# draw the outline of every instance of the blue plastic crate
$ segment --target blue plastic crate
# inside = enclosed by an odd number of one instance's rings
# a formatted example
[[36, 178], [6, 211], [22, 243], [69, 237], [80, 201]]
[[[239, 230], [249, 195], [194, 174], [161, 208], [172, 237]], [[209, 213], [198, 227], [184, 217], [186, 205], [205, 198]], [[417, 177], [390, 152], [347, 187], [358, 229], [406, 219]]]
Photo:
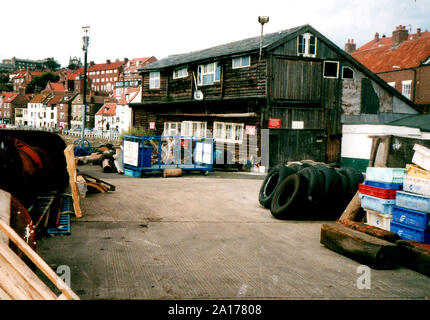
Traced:
[[430, 197], [418, 194], [402, 191], [397, 191], [396, 194], [396, 206], [414, 210], [423, 212], [430, 213]]
[[398, 223], [398, 222], [391, 221], [390, 227], [390, 231], [397, 234], [402, 238], [400, 239], [416, 241], [428, 244], [430, 244], [430, 233], [429, 231], [425, 231]]
[[381, 182], [369, 180], [364, 180], [364, 184], [369, 186], [374, 187], [385, 189], [399, 190], [403, 190], [403, 183], [391, 183]]
[[135, 177], [140, 177], [142, 176], [142, 172], [139, 170], [135, 170], [126, 168], [124, 169], [124, 173], [126, 176]]
[[395, 200], [393, 199], [384, 199], [371, 196], [362, 194], [360, 192], [359, 196], [361, 200], [361, 205], [364, 209], [368, 209], [376, 211], [381, 213], [388, 214], [392, 214], [392, 209], [395, 204]]
[[423, 212], [405, 208], [394, 206], [393, 209], [393, 221], [409, 226], [424, 230], [428, 229], [429, 226], [430, 216], [429, 214]]

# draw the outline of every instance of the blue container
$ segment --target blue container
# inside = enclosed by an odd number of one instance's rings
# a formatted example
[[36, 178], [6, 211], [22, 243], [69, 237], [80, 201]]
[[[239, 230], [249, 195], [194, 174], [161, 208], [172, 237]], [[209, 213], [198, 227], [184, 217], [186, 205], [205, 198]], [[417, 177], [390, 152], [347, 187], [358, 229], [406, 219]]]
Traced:
[[139, 157], [138, 161], [139, 165], [139, 168], [147, 167], [151, 167], [151, 161], [152, 147], [148, 146], [144, 146], [139, 148]]
[[429, 214], [423, 212], [405, 208], [394, 206], [393, 209], [393, 221], [409, 226], [424, 230], [428, 229], [429, 226], [430, 216]]
[[379, 188], [386, 189], [399, 190], [403, 190], [403, 183], [390, 183], [367, 180], [364, 180], [364, 184], [369, 186]]
[[381, 213], [388, 214], [392, 214], [392, 209], [395, 204], [396, 200], [392, 199], [384, 199], [371, 196], [362, 194], [360, 192], [359, 196], [361, 200], [361, 205], [363, 208], [373, 210]]
[[430, 213], [430, 197], [418, 194], [402, 191], [397, 191], [396, 194], [396, 206], [414, 210], [423, 212]]
[[402, 238], [400, 239], [416, 241], [428, 244], [430, 244], [430, 232], [421, 230], [413, 227], [408, 226], [392, 221], [391, 222], [390, 227], [390, 231], [397, 234]]
[[142, 176], [142, 172], [139, 170], [135, 170], [126, 168], [124, 169], [124, 173], [126, 176], [135, 177], [140, 177]]

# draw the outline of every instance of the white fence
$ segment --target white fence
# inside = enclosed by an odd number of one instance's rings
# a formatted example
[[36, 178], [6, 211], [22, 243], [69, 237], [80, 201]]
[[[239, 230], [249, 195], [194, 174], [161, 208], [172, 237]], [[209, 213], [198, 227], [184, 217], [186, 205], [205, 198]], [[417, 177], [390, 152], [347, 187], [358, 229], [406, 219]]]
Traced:
[[[100, 139], [114, 141], [118, 141], [120, 140], [120, 136], [119, 132], [115, 131], [96, 130], [88, 131], [90, 130], [84, 132], [84, 137], [87, 138]], [[69, 130], [63, 130], [63, 134], [71, 136], [80, 137], [82, 137], [82, 133], [81, 131]]]

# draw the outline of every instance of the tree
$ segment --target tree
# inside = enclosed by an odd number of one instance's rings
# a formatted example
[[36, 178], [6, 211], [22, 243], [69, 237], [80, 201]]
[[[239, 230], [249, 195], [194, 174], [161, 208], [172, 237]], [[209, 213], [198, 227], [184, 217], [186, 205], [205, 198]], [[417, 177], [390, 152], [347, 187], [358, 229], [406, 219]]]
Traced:
[[58, 75], [53, 74], [49, 72], [48, 72], [46, 73], [45, 73], [40, 76], [35, 77], [27, 86], [26, 89], [26, 93], [35, 93], [35, 89], [38, 87], [39, 91], [45, 88], [48, 82], [58, 82], [60, 78]]
[[55, 71], [60, 68], [60, 64], [52, 58], [48, 58], [44, 63], [45, 67], [53, 71]]
[[68, 69], [72, 70], [76, 70], [78, 67], [79, 66], [73, 63], [70, 63], [67, 68]]
[[4, 91], [6, 88], [8, 92], [13, 90], [13, 87], [9, 80], [9, 77], [7, 76], [0, 76], [0, 91]]

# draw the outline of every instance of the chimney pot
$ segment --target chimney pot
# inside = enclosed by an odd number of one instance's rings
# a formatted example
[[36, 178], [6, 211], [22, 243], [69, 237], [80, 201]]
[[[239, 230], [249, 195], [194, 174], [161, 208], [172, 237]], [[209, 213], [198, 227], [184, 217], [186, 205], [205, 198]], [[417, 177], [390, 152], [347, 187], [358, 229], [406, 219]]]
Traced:
[[399, 45], [404, 41], [408, 39], [409, 33], [408, 35], [408, 30], [406, 30], [405, 26], [399, 25], [392, 33], [392, 46], [394, 47]]
[[417, 28], [417, 37], [420, 37], [421, 35], [421, 28]]
[[106, 61], [106, 64], [110, 64], [111, 62], [108, 58]]
[[374, 39], [375, 41], [379, 41], [379, 33], [377, 32], [376, 31]]
[[356, 44], [355, 44], [353, 39], [347, 39], [347, 43], [345, 45], [345, 49], [344, 51], [350, 54], [356, 50]]

